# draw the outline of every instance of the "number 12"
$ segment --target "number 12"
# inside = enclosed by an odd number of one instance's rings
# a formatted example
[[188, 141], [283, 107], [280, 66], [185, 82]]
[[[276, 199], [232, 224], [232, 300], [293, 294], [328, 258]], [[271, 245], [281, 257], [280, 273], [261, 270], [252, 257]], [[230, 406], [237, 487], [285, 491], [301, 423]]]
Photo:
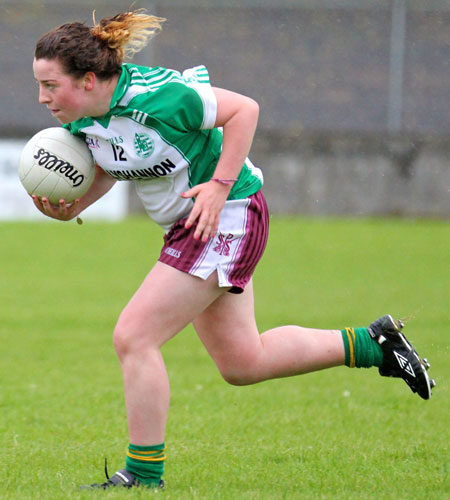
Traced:
[[116, 145], [111, 144], [112, 150], [113, 148], [114, 160], [117, 161], [127, 161], [127, 159], [125, 156], [124, 150], [123, 147]]

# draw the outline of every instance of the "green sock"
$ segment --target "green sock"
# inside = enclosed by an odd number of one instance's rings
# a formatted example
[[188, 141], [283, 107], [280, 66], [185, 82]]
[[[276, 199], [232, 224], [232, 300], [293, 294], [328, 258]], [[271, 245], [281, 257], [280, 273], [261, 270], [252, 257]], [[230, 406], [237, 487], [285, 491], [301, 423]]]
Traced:
[[126, 460], [126, 469], [130, 472], [142, 483], [149, 487], [158, 487], [164, 471], [164, 462], [166, 458], [164, 442], [160, 445], [148, 446], [141, 446], [130, 444], [128, 448]]
[[367, 328], [346, 328], [341, 330], [345, 349], [345, 365], [349, 367], [364, 367], [368, 368], [374, 366], [380, 367], [383, 361], [383, 352], [380, 345], [370, 336]]

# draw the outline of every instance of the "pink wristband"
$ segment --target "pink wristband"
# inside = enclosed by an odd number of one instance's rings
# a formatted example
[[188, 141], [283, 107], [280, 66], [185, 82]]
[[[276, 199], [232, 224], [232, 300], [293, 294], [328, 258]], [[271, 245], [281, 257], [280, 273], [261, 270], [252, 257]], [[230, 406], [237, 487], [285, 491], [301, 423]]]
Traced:
[[236, 182], [239, 179], [225, 179], [215, 178], [211, 178], [211, 180], [219, 183], [225, 185], [230, 185]]

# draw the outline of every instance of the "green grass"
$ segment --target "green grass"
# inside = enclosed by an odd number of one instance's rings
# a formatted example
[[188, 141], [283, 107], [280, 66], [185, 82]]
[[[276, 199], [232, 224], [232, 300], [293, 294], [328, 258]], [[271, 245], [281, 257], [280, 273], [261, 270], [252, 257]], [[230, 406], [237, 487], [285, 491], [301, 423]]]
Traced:
[[[409, 319], [406, 332], [421, 354], [426, 355], [432, 364], [431, 372], [438, 384], [430, 401], [426, 402], [411, 393], [403, 381], [380, 378], [375, 370], [350, 370], [346, 367], [240, 388], [225, 384], [190, 327], [163, 348], [173, 388], [167, 436], [168, 456], [164, 499], [397, 499], [450, 499], [449, 456], [449, 413], [450, 225], [445, 221], [285, 219], [274, 218], [268, 250], [255, 275], [258, 325], [262, 331], [280, 324], [293, 323], [321, 328], [361, 326], [387, 312]], [[104, 457], [108, 457], [111, 472], [123, 467], [127, 436], [120, 370], [110, 341], [116, 318], [158, 256], [161, 243], [161, 232], [144, 217], [113, 224], [88, 222], [80, 227], [73, 223], [0, 223], [0, 424], [2, 451], [0, 458], [0, 496], [1, 500], [148, 498], [157, 495], [145, 490], [80, 492], [77, 485], [101, 480]]]

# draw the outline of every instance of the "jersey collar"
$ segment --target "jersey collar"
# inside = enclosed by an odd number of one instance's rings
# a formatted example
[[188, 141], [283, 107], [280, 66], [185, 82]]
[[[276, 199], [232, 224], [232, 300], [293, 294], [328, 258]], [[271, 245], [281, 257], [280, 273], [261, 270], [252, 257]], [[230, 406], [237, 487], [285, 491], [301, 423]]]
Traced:
[[131, 78], [129, 72], [127, 71], [126, 64], [122, 64], [122, 71], [118, 81], [114, 92], [112, 97], [110, 106], [110, 110], [117, 106], [117, 105], [120, 100], [124, 95], [129, 86]]

